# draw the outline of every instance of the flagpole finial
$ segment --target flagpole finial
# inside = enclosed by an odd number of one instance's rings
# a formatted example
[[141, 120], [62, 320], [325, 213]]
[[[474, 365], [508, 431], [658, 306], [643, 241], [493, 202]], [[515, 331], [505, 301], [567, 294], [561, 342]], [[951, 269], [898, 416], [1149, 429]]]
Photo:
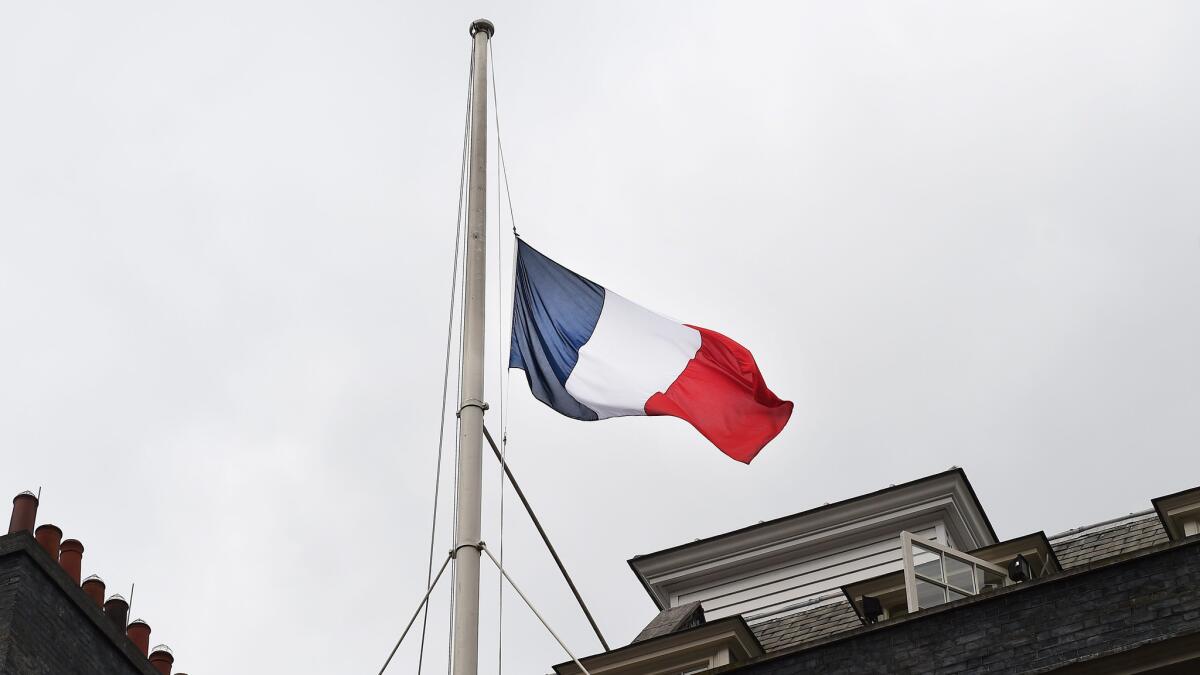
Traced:
[[470, 34], [473, 38], [478, 32], [486, 32], [489, 39], [495, 34], [495, 26], [490, 20], [481, 18], [474, 21], [470, 27]]

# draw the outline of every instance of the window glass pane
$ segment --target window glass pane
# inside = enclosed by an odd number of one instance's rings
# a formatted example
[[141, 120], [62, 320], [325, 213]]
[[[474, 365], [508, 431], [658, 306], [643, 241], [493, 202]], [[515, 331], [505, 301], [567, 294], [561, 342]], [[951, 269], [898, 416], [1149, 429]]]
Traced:
[[945, 564], [946, 582], [962, 591], [974, 594], [975, 590], [973, 582], [974, 578], [974, 565], [958, 560], [948, 554], [945, 558]]
[[980, 593], [985, 592], [1003, 587], [1004, 583], [1004, 575], [988, 569], [980, 567], [977, 571], [978, 588]]
[[914, 565], [914, 571], [923, 576], [940, 581], [944, 581], [942, 569], [941, 555], [916, 546], [913, 547]]
[[915, 582], [919, 609], [923, 609], [939, 605], [946, 602], [946, 591], [943, 587], [917, 578]]
[[949, 597], [949, 601], [953, 601], [967, 597], [969, 597], [968, 595], [956, 591], [952, 589], [948, 590]]

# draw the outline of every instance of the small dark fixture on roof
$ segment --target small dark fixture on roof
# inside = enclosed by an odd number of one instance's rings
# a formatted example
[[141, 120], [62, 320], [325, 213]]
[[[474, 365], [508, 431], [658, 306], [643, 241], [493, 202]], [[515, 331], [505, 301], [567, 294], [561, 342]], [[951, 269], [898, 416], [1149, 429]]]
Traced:
[[878, 597], [864, 595], [862, 598], [862, 603], [864, 618], [868, 624], [876, 623], [883, 613], [882, 603]]
[[1030, 566], [1026, 558], [1022, 555], [1018, 554], [1008, 565], [1008, 571], [1009, 577], [1012, 581], [1019, 582], [1028, 580], [1032, 578]]

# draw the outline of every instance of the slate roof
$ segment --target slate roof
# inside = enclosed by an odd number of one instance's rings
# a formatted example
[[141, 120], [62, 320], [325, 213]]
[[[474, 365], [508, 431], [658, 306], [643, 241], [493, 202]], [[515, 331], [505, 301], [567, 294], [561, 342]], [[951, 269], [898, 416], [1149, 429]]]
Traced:
[[704, 623], [704, 616], [700, 601], [696, 601], [675, 607], [663, 610], [633, 639], [634, 643], [672, 633]]
[[1053, 537], [1050, 542], [1055, 554], [1064, 570], [1162, 543], [1168, 541], [1168, 536], [1155, 512], [1150, 511], [1132, 515], [1125, 519], [1072, 530]]
[[[1050, 543], [1063, 570], [1167, 542], [1168, 536], [1154, 510], [1113, 521], [1108, 521], [1062, 533], [1050, 538]], [[751, 628], [767, 653], [793, 647], [860, 627], [862, 623], [847, 600], [838, 598], [826, 604], [752, 625]], [[635, 638], [635, 642], [671, 633], [703, 621], [703, 613], [697, 602], [664, 610]]]
[[838, 599], [833, 602], [797, 613], [773, 619], [750, 626], [765, 650], [769, 652], [801, 644], [858, 627], [862, 624], [849, 602], [844, 599]]

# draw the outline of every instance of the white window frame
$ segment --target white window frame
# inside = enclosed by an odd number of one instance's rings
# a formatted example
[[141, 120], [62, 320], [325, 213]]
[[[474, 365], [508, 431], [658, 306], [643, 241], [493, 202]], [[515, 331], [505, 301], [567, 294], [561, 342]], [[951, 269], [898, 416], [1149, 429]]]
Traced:
[[1181, 524], [1181, 529], [1184, 537], [1194, 536], [1200, 533], [1200, 517], [1194, 516], [1182, 520]]
[[[982, 568], [1000, 574], [1008, 585], [1007, 571], [1001, 567], [931, 540], [917, 539], [910, 532], [901, 531], [905, 586], [909, 614], [916, 613], [920, 609], [917, 596], [916, 583], [918, 579], [942, 588], [970, 596], [979, 594], [978, 585], [978, 574], [975, 568]], [[940, 560], [943, 578], [946, 576], [946, 557], [952, 558], [960, 562], [973, 566], [972, 575], [973, 588], [969, 590], [951, 584], [947, 581], [932, 579], [916, 572], [913, 551], [914, 545], [938, 552], [941, 556]]]
[[1200, 533], [1200, 503], [1193, 502], [1166, 511], [1164, 525], [1168, 530], [1169, 535], [1175, 536], [1176, 531], [1180, 538], [1195, 536]]

